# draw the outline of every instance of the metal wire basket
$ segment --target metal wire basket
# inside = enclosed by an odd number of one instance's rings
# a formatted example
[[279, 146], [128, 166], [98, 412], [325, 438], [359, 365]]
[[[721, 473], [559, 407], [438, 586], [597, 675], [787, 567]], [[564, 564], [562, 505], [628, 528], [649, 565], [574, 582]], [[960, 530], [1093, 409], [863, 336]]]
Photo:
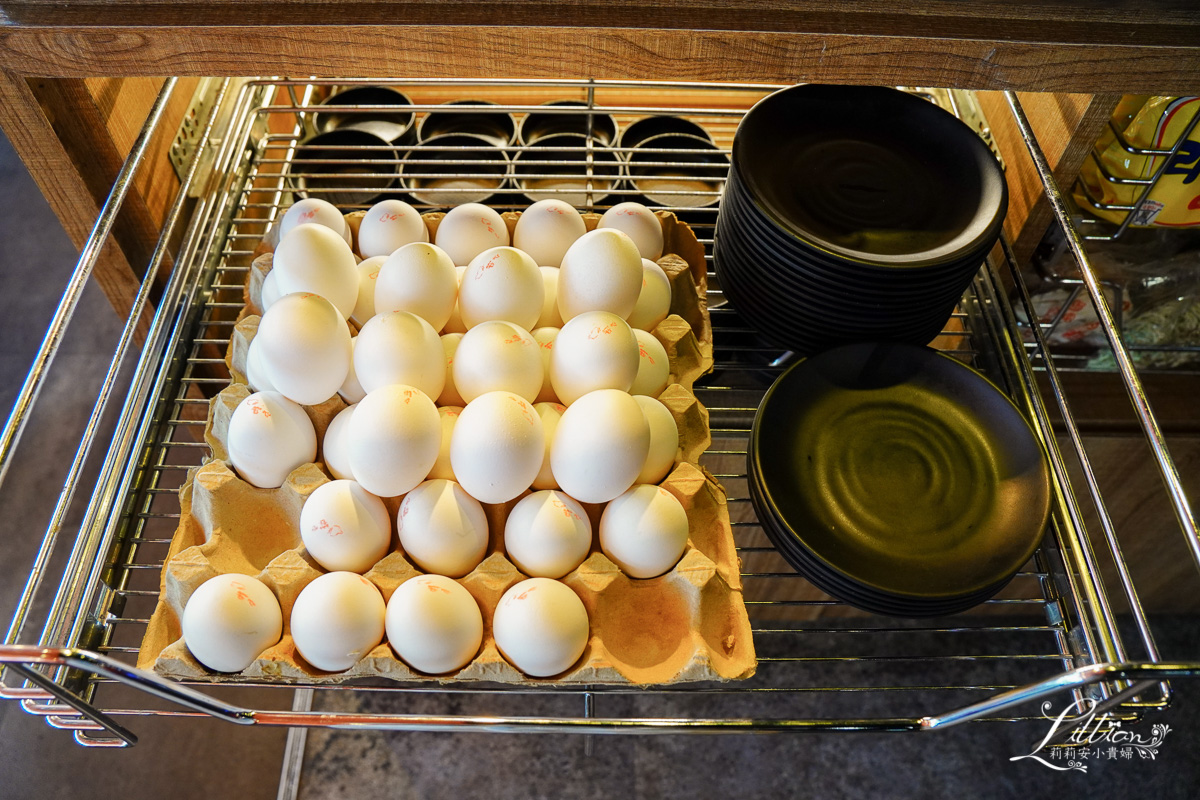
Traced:
[[[459, 685], [432, 688], [380, 682], [319, 688], [259, 684], [263, 707], [253, 710], [225, 703], [220, 687], [172, 681], [131, 668], [158, 593], [159, 573], [180, 513], [177, 493], [188, 471], [207, 456], [203, 433], [209, 398], [230, 381], [224, 361], [255, 245], [290, 202], [299, 175], [294, 160], [322, 99], [335, 89], [369, 82], [273, 80], [207, 82], [200, 151], [181, 172], [182, 184], [88, 429], [0, 653], [7, 677], [0, 693], [90, 746], [121, 746], [135, 741], [123, 723], [143, 715], [216, 716], [244, 724], [401, 729], [656, 733], [836, 730], [934, 730], [969, 719], [1023, 719], [1023, 703], [1065, 691], [1096, 701], [1119, 721], [1132, 721], [1170, 700], [1166, 678], [1193, 673], [1195, 666], [1162, 664], [1039, 327], [1031, 344], [1023, 344], [1005, 283], [1031, 320], [1029, 293], [1008, 250], [984, 264], [937, 344], [1001, 385], [1027, 416], [1051, 459], [1054, 507], [1043, 546], [1007, 589], [976, 612], [918, 623], [859, 614], [816, 590], [789, 567], [767, 542], [748, 499], [745, 456], [751, 421], [762, 394], [792, 356], [765, 344], [710, 283], [716, 366], [695, 388], [710, 413], [713, 443], [701, 462], [726, 486], [759, 660], [758, 674], [747, 682], [638, 689], [606, 687], [542, 688]], [[680, 117], [700, 124], [726, 158], [740, 116], [775, 86], [577, 81], [466, 81], [398, 80], [418, 117], [457, 97], [489, 97], [485, 113], [520, 116], [534, 112], [609, 115], [622, 127], [644, 117]], [[590, 211], [645, 194], [626, 168], [631, 148], [595, 138], [589, 126], [576, 157], [538, 160], [539, 191], [579, 196]], [[169, 80], [104, 209], [0, 443], [1, 477], [65, 322], [93, 265], [175, 81]], [[152, 318], [107, 456], [76, 540], [59, 542], [59, 530], [143, 311]], [[689, 223], [709, 249], [725, 173], [690, 157], [711, 148], [656, 151], [648, 163], [692, 183], [656, 187], [655, 198], [688, 198], [686, 203], [660, 205]], [[306, 183], [310, 193], [363, 191], [362, 179], [399, 174], [422, 153], [420, 146], [344, 145], [335, 159], [353, 167], [346, 182]], [[1187, 542], [1200, 561], [1195, 522], [1127, 354], [1119, 364], [1173, 496]], [[523, 208], [528, 202], [506, 167], [525, 146], [508, 144], [476, 164], [506, 166], [488, 202], [500, 208]], [[151, 309], [150, 282], [167, 257], [189, 194], [197, 198], [163, 292]], [[1060, 218], [1078, 244], [1059, 193], [1014, 96], [1009, 99]], [[987, 130], [970, 93], [917, 89], [920, 94]], [[32, 615], [34, 594], [58, 583], [40, 629]], [[1096, 508], [1102, 529], [1097, 552], [1083, 522], [1082, 504]], [[1077, 247], [1087, 290], [1099, 308], [1104, 303], [1081, 249]], [[896, 685], [883, 671], [901, 662], [912, 666], [912, 680]], [[618, 179], [592, 170], [611, 156], [622, 170]], [[1102, 584], [1100, 563], [1116, 565], [1119, 586]], [[326, 106], [349, 117], [371, 112], [366, 106]], [[1124, 353], [1110, 315], [1106, 328], [1117, 352]], [[61, 574], [50, 569], [54, 555], [68, 551]], [[1117, 613], [1130, 614], [1132, 635], [1118, 627]], [[460, 160], [447, 158], [447, 175], [461, 175]], [[1050, 413], [1064, 419], [1060, 445]], [[1044, 372], [1049, 391], [1040, 390], [1034, 367]], [[546, 100], [579, 101], [557, 111]], [[1083, 486], [1070, 479], [1071, 466], [1082, 470]], [[442, 193], [474, 190], [446, 184]]]

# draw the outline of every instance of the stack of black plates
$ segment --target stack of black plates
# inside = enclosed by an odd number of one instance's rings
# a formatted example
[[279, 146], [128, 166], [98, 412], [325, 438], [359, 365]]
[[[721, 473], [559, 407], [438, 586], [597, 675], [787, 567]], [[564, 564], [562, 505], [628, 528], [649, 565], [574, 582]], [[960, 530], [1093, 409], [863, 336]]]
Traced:
[[764, 397], [754, 422], [748, 455], [750, 495], [764, 530], [784, 559], [816, 586], [839, 600], [875, 613], [906, 617], [940, 616], [960, 612], [991, 597], [1009, 582], [1040, 544], [1049, 513], [1050, 483], [1042, 448], [1018, 409], [988, 379], [957, 361], [928, 348], [897, 343], [863, 343], [839, 347], [802, 360], [784, 372]]
[[714, 250], [716, 273], [729, 301], [772, 342], [805, 355], [855, 341], [882, 340], [926, 344], [938, 334], [999, 234], [1007, 207], [1007, 188], [1000, 165], [980, 137], [953, 115], [916, 96], [889, 88], [804, 85], [778, 91], [756, 104], [741, 122], [734, 141], [729, 176], [719, 215]]

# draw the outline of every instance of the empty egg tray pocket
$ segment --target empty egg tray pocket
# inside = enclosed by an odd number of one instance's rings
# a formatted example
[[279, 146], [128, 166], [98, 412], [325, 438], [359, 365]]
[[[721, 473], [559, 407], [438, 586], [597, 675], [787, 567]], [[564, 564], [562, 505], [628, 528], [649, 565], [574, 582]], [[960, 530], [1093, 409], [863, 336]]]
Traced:
[[[259, 489], [242, 480], [228, 464], [225, 436], [230, 415], [250, 390], [245, 384], [245, 351], [257, 327], [253, 290], [226, 356], [234, 382], [211, 400], [205, 435], [213, 457], [190, 473], [180, 493], [181, 515], [160, 580], [160, 597], [139, 651], [138, 666], [175, 679], [308, 684], [332, 684], [368, 677], [401, 681], [490, 682], [521, 684], [652, 684], [743, 679], [754, 674], [756, 662], [724, 490], [697, 462], [710, 443], [707, 412], [690, 390], [694, 379], [711, 368], [711, 333], [703, 300], [703, 254], [689, 228], [662, 214], [668, 245], [680, 242], [689, 259], [666, 255], [660, 262], [684, 264], [671, 272], [676, 298], [684, 286], [690, 295], [673, 302], [672, 313], [653, 333], [664, 345], [671, 361], [671, 382], [659, 398], [674, 414], [681, 436], [675, 466], [661, 485], [681, 501], [690, 523], [685, 554], [670, 572], [653, 579], [630, 579], [599, 550], [597, 530], [603, 504], [584, 504], [593, 526], [593, 548], [584, 563], [562, 579], [584, 602], [592, 628], [585, 652], [572, 668], [550, 679], [530, 679], [501, 656], [491, 634], [492, 613], [505, 590], [526, 577], [504, 556], [503, 533], [506, 516], [520, 498], [501, 505], [484, 504], [491, 532], [486, 558], [471, 572], [457, 581], [477, 600], [484, 617], [484, 642], [474, 660], [454, 674], [431, 676], [416, 672], [397, 657], [385, 640], [346, 672], [324, 673], [305, 662], [295, 649], [287, 622], [299, 591], [324, 571], [307, 555], [299, 534], [299, 514], [308, 495], [330, 478], [321, 462], [302, 465], [277, 489]], [[181, 636], [180, 619], [190, 594], [209, 578], [222, 573], [242, 573], [260, 578], [279, 598], [285, 623], [283, 637], [240, 674], [213, 673], [194, 659]], [[421, 573], [405, 557], [394, 534], [392, 551], [364, 574], [387, 599], [406, 580]], [[322, 441], [327, 425], [346, 404], [337, 396], [318, 406], [305, 407]], [[394, 518], [402, 497], [384, 500]], [[517, 215], [505, 215], [511, 227]], [[701, 312], [698, 321], [688, 307]], [[696, 281], [695, 258], [701, 267]]]

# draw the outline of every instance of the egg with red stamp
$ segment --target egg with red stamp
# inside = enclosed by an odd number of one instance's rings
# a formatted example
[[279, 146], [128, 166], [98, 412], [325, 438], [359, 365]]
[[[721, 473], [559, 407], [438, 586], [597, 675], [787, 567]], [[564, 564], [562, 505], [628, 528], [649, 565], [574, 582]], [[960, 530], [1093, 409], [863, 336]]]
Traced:
[[428, 322], [414, 314], [402, 310], [376, 314], [360, 331], [354, 351], [354, 370], [363, 389], [369, 393], [384, 386], [395, 384], [415, 386], [431, 398], [441, 396], [446, 380], [444, 350], [440, 337]]
[[438, 411], [441, 428], [441, 441], [438, 457], [428, 476], [431, 479], [457, 480], [450, 459], [450, 445], [454, 427], [462, 410], [462, 406], [439, 406]]
[[308, 223], [298, 226], [283, 237], [273, 254], [272, 272], [277, 273], [278, 288], [283, 295], [299, 292], [310, 292], [324, 297], [334, 305], [344, 319], [349, 319], [358, 301], [360, 283], [355, 255], [342, 237], [323, 225]]
[[496, 391], [478, 396], [464, 408], [453, 430], [450, 453], [452, 468], [461, 485], [471, 496], [484, 503], [502, 503], [515, 498], [529, 488], [541, 469], [545, 450], [545, 437], [541, 421], [533, 405], [523, 398], [510, 392]]
[[507, 555], [520, 571], [532, 577], [561, 578], [578, 567], [587, 558], [592, 542], [592, 527], [585, 510], [577, 501], [562, 492], [552, 491], [537, 491], [521, 499], [510, 512], [505, 525], [504, 542]]
[[441, 425], [436, 406], [423, 392], [411, 386], [391, 384], [372, 391], [357, 405], [346, 432], [346, 448], [351, 474], [366, 490], [380, 497], [394, 497], [406, 493], [425, 480], [437, 459], [441, 442]]
[[654, 260], [662, 256], [664, 245], [664, 236], [661, 222], [655, 213], [645, 206], [637, 202], [627, 201], [618, 204], [607, 210], [602, 216], [597, 229], [607, 228], [619, 230], [628, 235], [634, 242], [643, 258]]
[[458, 482], [442, 479], [432, 479], [424, 482], [408, 493], [399, 507], [397, 518], [397, 531], [404, 554], [421, 570], [454, 578], [464, 576], [478, 566], [486, 554], [489, 529], [486, 515], [480, 502], [468, 494]]
[[554, 345], [560, 332], [560, 328], [550, 327], [543, 327], [532, 330], [531, 333], [538, 345], [541, 353], [543, 368], [543, 380], [542, 387], [534, 402], [553, 402], [557, 403], [559, 399], [553, 388], [550, 378], [550, 361]]
[[411, 243], [429, 241], [428, 228], [417, 210], [407, 203], [396, 199], [387, 199], [375, 204], [363, 216], [358, 229], [358, 250], [362, 257], [388, 256], [402, 247]]
[[359, 277], [359, 292], [356, 304], [350, 318], [354, 325], [360, 329], [376, 314], [375, 299], [376, 284], [382, 264], [386, 261], [386, 257], [378, 256], [363, 260], [357, 266]]
[[670, 312], [672, 293], [670, 281], [664, 270], [657, 263], [643, 258], [643, 282], [636, 304], [627, 321], [635, 329], [651, 331], [667, 317]]
[[592, 311], [577, 316], [566, 323], [557, 336], [550, 351], [550, 363], [549, 378], [556, 396], [568, 406], [584, 394], [599, 389], [616, 389], [628, 391], [637, 377], [640, 359], [637, 341], [633, 331], [625, 321], [615, 314], [603, 311]]
[[478, 604], [468, 591], [455, 581], [441, 575], [424, 575], [411, 578], [399, 586], [388, 601], [385, 619], [385, 625], [388, 641], [400, 659], [418, 672], [439, 675], [461, 670], [479, 653], [483, 637], [483, 619]]
[[349, 326], [330, 302], [321, 296], [309, 293], [295, 293], [280, 298], [261, 318], [255, 337], [261, 350], [262, 365], [269, 382], [288, 398], [303, 405], [317, 405], [334, 396], [345, 381], [349, 372], [353, 350]]
[[450, 319], [457, 298], [458, 280], [454, 265], [448, 255], [435, 245], [418, 242], [401, 247], [386, 257], [380, 269], [376, 284], [374, 301], [377, 314], [395, 311], [407, 311], [425, 319], [436, 332], [442, 330]]
[[502, 217], [494, 210], [479, 203], [469, 203], [454, 207], [443, 217], [437, 227], [434, 242], [448, 254], [456, 265], [467, 265], [484, 250], [510, 244], [509, 231]]
[[570, 587], [554, 579], [534, 577], [517, 583], [505, 592], [497, 605], [493, 619], [493, 633], [498, 650], [513, 666], [530, 677], [545, 678], [556, 676], [566, 671], [578, 662], [586, 649], [590, 633], [590, 623], [585, 605]]
[[351, 232], [343, 214], [337, 207], [325, 200], [318, 198], [305, 198], [296, 202], [285, 212], [280, 221], [278, 235], [280, 240], [298, 225], [312, 223], [323, 225], [341, 236], [348, 246], [353, 244]]
[[230, 418], [227, 431], [226, 442], [230, 463], [239, 475], [249, 483], [260, 488], [276, 488], [283, 484], [292, 471], [303, 464], [316, 461], [317, 441], [314, 426], [302, 407], [278, 393], [266, 391], [249, 395], [238, 404]]
[[541, 468], [532, 482], [532, 488], [542, 490], [559, 488], [557, 482], [554, 478], [550, 457], [550, 450], [556, 428], [566, 407], [557, 402], [538, 402], [533, 405], [542, 423], [545, 439], [545, 453]]
[[289, 621], [289, 629], [298, 654], [315, 669], [328, 672], [342, 672], [351, 668], [383, 640], [385, 629], [385, 604], [379, 588], [357, 573], [340, 571], [321, 575], [302, 589], [294, 602]]
[[269, 588], [255, 577], [239, 574], [222, 574], [208, 579], [193, 591], [186, 601], [181, 621], [181, 630], [185, 645], [197, 661], [213, 671], [228, 673], [242, 672], [254, 662], [262, 652], [278, 643], [282, 635], [283, 617], [279, 602]]
[[557, 301], [559, 312], [565, 323], [578, 315], [590, 311], [606, 311], [626, 319], [634, 309], [641, 290], [643, 274], [641, 256], [635, 243], [619, 230], [608, 228], [593, 230], [574, 242], [564, 256], [559, 272], [557, 288]]
[[366, 572], [387, 554], [391, 545], [391, 529], [390, 514], [380, 498], [370, 493], [354, 480], [335, 480], [317, 487], [309, 496], [302, 507], [299, 520], [299, 531], [307, 552], [320, 566], [331, 571]]
[[645, 415], [650, 431], [650, 444], [646, 459], [635, 482], [639, 484], [658, 484], [668, 475], [675, 465], [679, 448], [679, 434], [678, 425], [670, 409], [656, 398], [643, 395], [633, 397]]
[[482, 252], [471, 261], [463, 275], [459, 290], [458, 301], [463, 323], [469, 329], [485, 321], [498, 320], [511, 322], [527, 330], [534, 328], [541, 314], [544, 297], [544, 286], [541, 272], [535, 262], [524, 252], [510, 247], [497, 247]]
[[590, 503], [608, 502], [631, 487], [642, 469], [649, 451], [650, 431], [646, 418], [637, 402], [626, 392], [614, 389], [603, 389], [586, 394], [566, 409], [557, 425], [550, 450], [552, 474], [562, 490], [579, 501]]
[[513, 245], [529, 253], [539, 266], [559, 267], [566, 251], [575, 241], [586, 233], [586, 225], [580, 213], [572, 206], [562, 200], [546, 199], [537, 202], [526, 208], [516, 222], [513, 234]]
[[658, 397], [668, 385], [670, 373], [670, 366], [667, 352], [661, 342], [651, 333], [638, 329], [632, 330], [638, 345], [639, 363], [637, 374], [629, 390], [631, 394]]
[[641, 579], [656, 577], [672, 569], [686, 550], [689, 525], [686, 512], [679, 500], [664, 488], [651, 485], [637, 485], [608, 503], [602, 514], [599, 526], [599, 540], [602, 551], [630, 577]]
[[540, 346], [529, 332], [510, 322], [491, 320], [473, 327], [463, 336], [454, 353], [451, 374], [456, 391], [467, 403], [479, 396], [491, 391], [509, 391], [533, 403], [542, 388], [544, 377], [544, 369]]

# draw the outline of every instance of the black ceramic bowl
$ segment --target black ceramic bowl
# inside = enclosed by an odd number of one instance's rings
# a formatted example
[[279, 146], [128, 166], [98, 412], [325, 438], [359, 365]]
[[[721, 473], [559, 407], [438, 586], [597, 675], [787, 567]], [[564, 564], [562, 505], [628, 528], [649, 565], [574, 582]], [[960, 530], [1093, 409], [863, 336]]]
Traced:
[[300, 143], [288, 168], [288, 176], [293, 192], [299, 197], [317, 197], [339, 206], [371, 205], [395, 185], [398, 171], [397, 153], [389, 141], [367, 131], [352, 129], [342, 129], [316, 135]]
[[519, 151], [512, 161], [513, 177], [518, 187], [531, 202], [547, 199], [558, 199], [578, 208], [597, 205], [605, 201], [618, 186], [621, 172], [619, 160], [611, 150], [593, 147], [589, 148], [586, 135], [573, 133], [561, 133], [543, 137]]
[[998, 161], [976, 133], [950, 113], [925, 100], [892, 88], [807, 84], [784, 89], [761, 100], [746, 114], [739, 126], [733, 146], [733, 165], [751, 198], [776, 227], [814, 246], [849, 261], [922, 268], [957, 260], [964, 252], [976, 252], [998, 237], [1007, 207], [1007, 187]]
[[1040, 443], [1012, 402], [982, 375], [957, 361], [928, 348], [897, 344], [865, 343], [832, 349], [796, 363], [782, 374], [763, 399], [753, 425], [748, 457], [755, 479], [754, 505], [770, 536], [781, 540], [780, 553], [800, 571], [815, 571], [831, 594], [851, 588], [856, 600], [880, 599], [907, 613], [925, 607], [937, 613], [981, 601], [1004, 586], [1029, 559], [1041, 541], [1049, 513], [1049, 473]]
[[423, 143], [435, 137], [450, 134], [471, 134], [486, 139], [491, 146], [505, 147], [516, 141], [516, 124], [512, 115], [498, 110], [494, 103], [481, 100], [459, 100], [443, 104], [438, 110], [432, 111], [420, 122], [418, 140]]
[[591, 135], [595, 143], [606, 146], [613, 145], [617, 139], [618, 129], [617, 123], [611, 115], [587, 110], [587, 103], [573, 100], [562, 100], [545, 103], [544, 106], [555, 109], [542, 112], [537, 111], [529, 113], [521, 122], [519, 128], [519, 140], [529, 146], [548, 136], [565, 133]]
[[386, 86], [359, 86], [338, 91], [322, 102], [322, 106], [355, 107], [351, 109], [334, 111], [317, 111], [314, 120], [314, 126], [318, 132], [347, 129], [364, 130], [390, 142], [407, 145], [416, 139], [415, 115], [409, 108], [412, 104], [408, 96], [397, 90]]
[[507, 153], [489, 138], [474, 134], [447, 134], [426, 139], [405, 154], [401, 168], [402, 185], [412, 199], [419, 204], [438, 207], [449, 207], [472, 202], [485, 203], [507, 186], [510, 166]]

